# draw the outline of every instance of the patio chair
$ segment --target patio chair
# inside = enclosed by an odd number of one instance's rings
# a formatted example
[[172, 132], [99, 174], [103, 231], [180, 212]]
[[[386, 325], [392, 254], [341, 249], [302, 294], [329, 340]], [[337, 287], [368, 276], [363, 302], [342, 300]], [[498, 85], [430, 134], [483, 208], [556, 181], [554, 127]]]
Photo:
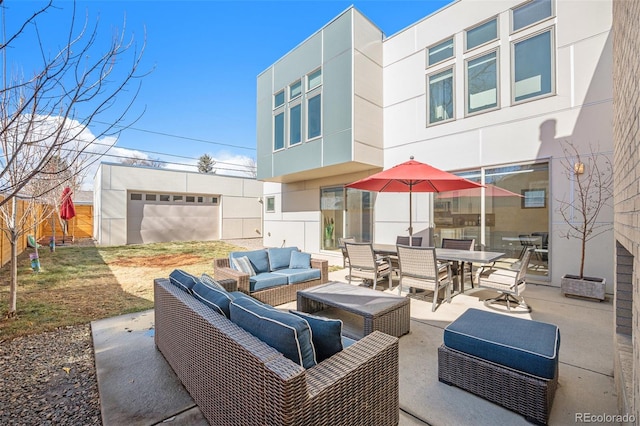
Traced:
[[345, 245], [346, 242], [356, 242], [355, 238], [351, 237], [343, 237], [345, 238], [340, 238], [338, 239], [339, 243], [339, 246], [341, 249], [343, 257], [343, 268], [347, 268], [349, 263], [349, 260]]
[[521, 234], [517, 237], [519, 237], [520, 243], [522, 248], [519, 257], [521, 259], [527, 250], [532, 247], [535, 248], [535, 244], [532, 241], [532, 236], [528, 234]]
[[422, 239], [424, 239], [420, 236], [415, 236], [411, 237], [411, 245], [410, 242], [410, 237], [408, 236], [397, 236], [396, 240], [396, 244], [416, 246], [421, 246], [422, 244]]
[[446, 300], [449, 304], [451, 300], [451, 290], [452, 276], [451, 265], [448, 263], [439, 263], [436, 258], [436, 249], [432, 247], [413, 247], [402, 245], [397, 245], [400, 276], [398, 288], [398, 294], [401, 294], [402, 286], [404, 285], [412, 288], [433, 291], [433, 298], [432, 311], [435, 311], [437, 303], [438, 295], [439, 291], [444, 288], [446, 295]]
[[498, 291], [501, 295], [495, 298], [484, 300], [485, 306], [496, 303], [502, 302], [506, 302], [507, 309], [511, 311], [511, 303], [515, 303], [528, 312], [532, 309], [527, 305], [521, 293], [525, 290], [526, 284], [525, 278], [529, 262], [535, 249], [534, 247], [529, 247], [525, 253], [521, 261], [514, 262], [512, 268], [516, 266], [520, 263], [519, 268], [513, 269], [498, 268], [493, 265], [482, 266], [477, 272], [476, 278], [479, 288], [486, 288]]
[[391, 262], [388, 256], [380, 256], [376, 257], [371, 243], [358, 243], [346, 242], [345, 245], [349, 261], [349, 274], [347, 278], [349, 283], [355, 278], [360, 278], [373, 281], [373, 289], [375, 290], [379, 279], [387, 277], [389, 281], [389, 290], [392, 285], [392, 269]]
[[[465, 250], [469, 250], [471, 251], [475, 250], [475, 239], [458, 239], [442, 238], [442, 248]], [[460, 265], [456, 262], [452, 262], [452, 271], [453, 275], [460, 275], [461, 279], [460, 288], [464, 289], [464, 275], [465, 271], [469, 272], [472, 289], [474, 285], [472, 266], [472, 263], [468, 262], [460, 262]]]

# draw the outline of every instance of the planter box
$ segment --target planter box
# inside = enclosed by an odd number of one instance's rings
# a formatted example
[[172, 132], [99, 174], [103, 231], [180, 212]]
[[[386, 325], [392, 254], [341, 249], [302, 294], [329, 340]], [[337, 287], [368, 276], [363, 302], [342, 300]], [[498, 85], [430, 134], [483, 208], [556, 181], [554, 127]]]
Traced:
[[564, 275], [561, 279], [561, 291], [564, 296], [571, 297], [578, 297], [594, 299], [601, 301], [605, 300], [605, 287], [606, 281], [604, 278], [590, 277], [585, 277], [581, 279], [577, 276], [573, 275]]

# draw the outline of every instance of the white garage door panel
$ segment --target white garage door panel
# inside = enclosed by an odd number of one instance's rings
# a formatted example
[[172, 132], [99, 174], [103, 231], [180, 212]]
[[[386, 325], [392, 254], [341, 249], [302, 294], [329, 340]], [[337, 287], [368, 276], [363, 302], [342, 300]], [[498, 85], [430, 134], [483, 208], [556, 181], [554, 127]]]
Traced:
[[218, 222], [219, 206], [204, 204], [180, 204], [174, 205], [140, 201], [129, 201], [127, 227], [127, 244], [175, 241], [210, 240], [219, 239]]

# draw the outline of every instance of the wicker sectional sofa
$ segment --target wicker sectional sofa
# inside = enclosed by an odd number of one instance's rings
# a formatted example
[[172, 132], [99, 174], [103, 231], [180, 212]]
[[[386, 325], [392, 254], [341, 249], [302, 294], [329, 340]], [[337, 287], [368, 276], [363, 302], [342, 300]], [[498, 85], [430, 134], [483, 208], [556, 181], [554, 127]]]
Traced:
[[377, 331], [370, 334], [310, 368], [303, 368], [258, 338], [164, 278], [154, 279], [155, 321], [155, 343], [196, 403], [210, 424], [231, 425], [393, 425], [399, 422], [399, 388], [398, 339]]
[[[249, 295], [269, 305], [276, 306], [296, 300], [296, 294], [298, 290], [310, 288], [328, 282], [328, 261], [310, 258], [308, 268], [290, 268], [289, 261], [292, 252], [301, 254], [295, 246], [285, 248], [272, 248], [230, 253], [229, 257], [214, 259], [214, 277], [218, 280], [224, 280], [231, 279], [237, 281], [237, 290]], [[231, 264], [231, 258], [247, 257], [256, 273], [252, 275], [233, 268]], [[311, 275], [314, 271], [317, 274]]]

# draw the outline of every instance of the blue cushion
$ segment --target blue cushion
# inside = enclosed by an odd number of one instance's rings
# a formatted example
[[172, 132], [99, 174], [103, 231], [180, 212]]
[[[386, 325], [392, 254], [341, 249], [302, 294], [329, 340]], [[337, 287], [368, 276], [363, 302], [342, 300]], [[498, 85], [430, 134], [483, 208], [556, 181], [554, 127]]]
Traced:
[[305, 253], [297, 251], [291, 252], [291, 254], [289, 265], [289, 269], [307, 269], [311, 268], [311, 256], [309, 253]]
[[280, 352], [289, 359], [305, 368], [309, 368], [316, 365], [315, 352], [311, 337], [311, 332], [307, 321], [297, 316], [245, 298], [237, 298], [230, 304], [231, 321]]
[[228, 292], [211, 287], [199, 282], [191, 289], [194, 297], [217, 312], [229, 318], [229, 305], [232, 299]]
[[268, 288], [287, 284], [288, 280], [286, 275], [264, 272], [250, 278], [250, 292], [261, 290]]
[[316, 353], [316, 359], [318, 363], [326, 359], [339, 352], [343, 349], [342, 338], [342, 328], [343, 324], [341, 320], [327, 318], [293, 310], [289, 310], [293, 314], [299, 316], [308, 322], [312, 333], [312, 340]]
[[269, 271], [269, 263], [267, 251], [264, 248], [259, 250], [250, 251], [232, 252], [229, 254], [230, 258], [230, 264], [233, 265], [232, 258], [246, 256], [251, 263], [256, 273], [267, 272]]
[[321, 278], [321, 273], [320, 269], [279, 269], [271, 274], [286, 276], [289, 284], [294, 284]]
[[274, 271], [280, 269], [289, 267], [292, 252], [298, 251], [298, 247], [286, 247], [284, 248], [268, 248], [267, 250], [268, 254], [270, 271]]
[[447, 347], [520, 371], [539, 377], [550, 379], [554, 378], [557, 367], [560, 342], [560, 336], [558, 326], [537, 321], [529, 320], [473, 309], [469, 309], [444, 329], [444, 343]]
[[248, 275], [251, 276], [257, 275], [250, 261], [247, 256], [243, 256], [239, 257], [235, 257], [230, 260], [234, 268], [235, 269]]
[[176, 269], [170, 273], [169, 278], [170, 282], [174, 285], [188, 293], [190, 293], [195, 284], [199, 282], [197, 278], [190, 274], [180, 269]]
[[229, 292], [230, 297], [231, 295], [232, 300], [234, 300], [238, 298], [246, 298], [253, 301], [257, 303], [263, 304], [267, 306], [271, 306], [258, 300], [247, 294], [240, 291], [232, 291], [234, 292]]

